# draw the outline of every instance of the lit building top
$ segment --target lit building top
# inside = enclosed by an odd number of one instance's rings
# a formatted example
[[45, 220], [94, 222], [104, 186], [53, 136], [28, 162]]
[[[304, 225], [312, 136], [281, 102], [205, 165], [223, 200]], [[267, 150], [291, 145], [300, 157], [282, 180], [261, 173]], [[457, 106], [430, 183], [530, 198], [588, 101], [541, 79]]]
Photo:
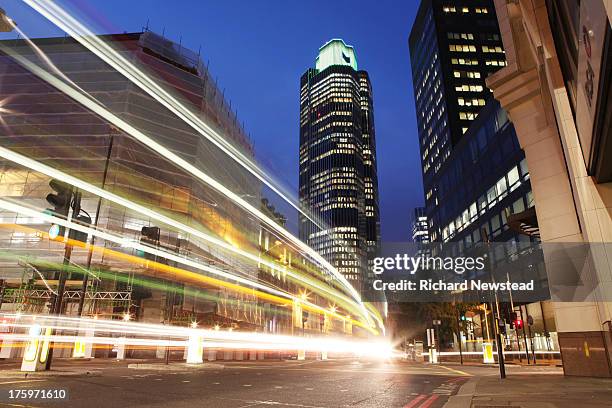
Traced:
[[356, 71], [358, 70], [356, 56], [353, 46], [348, 45], [341, 39], [332, 39], [322, 46], [319, 50], [319, 54], [316, 59], [316, 70], [320, 72], [330, 66], [337, 65], [343, 65], [352, 67]]

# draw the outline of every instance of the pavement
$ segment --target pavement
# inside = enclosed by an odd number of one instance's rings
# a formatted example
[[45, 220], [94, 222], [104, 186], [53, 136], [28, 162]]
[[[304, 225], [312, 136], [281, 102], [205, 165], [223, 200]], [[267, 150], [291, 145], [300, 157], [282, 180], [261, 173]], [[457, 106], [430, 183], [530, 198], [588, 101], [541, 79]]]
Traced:
[[[540, 367], [508, 366], [508, 377], [501, 381], [496, 366], [462, 366], [458, 364], [433, 365], [404, 362], [381, 362], [349, 360], [305, 361], [225, 361], [221, 364], [206, 364], [200, 369], [186, 369], [184, 364], [172, 363], [160, 369], [163, 363], [152, 361], [116, 360], [101, 359], [88, 361], [58, 360], [53, 364], [56, 372], [80, 372], [80, 375], [49, 375], [37, 377], [0, 377], [0, 406], [21, 407], [191, 407], [240, 408], [270, 406], [308, 408], [361, 407], [406, 408], [503, 408], [604, 407], [612, 407], [612, 380], [564, 377], [559, 367]], [[11, 389], [14, 396], [17, 391], [64, 390], [66, 399], [9, 398]], [[16, 363], [1, 362], [0, 374], [13, 370]], [[27, 397], [27, 393], [21, 391], [19, 395]]]

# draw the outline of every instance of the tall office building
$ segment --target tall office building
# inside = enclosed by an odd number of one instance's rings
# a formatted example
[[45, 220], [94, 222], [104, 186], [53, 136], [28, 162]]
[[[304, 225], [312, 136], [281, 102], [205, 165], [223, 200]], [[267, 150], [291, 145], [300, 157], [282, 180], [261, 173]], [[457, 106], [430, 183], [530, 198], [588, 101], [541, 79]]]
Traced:
[[[507, 65], [496, 17], [493, 1], [449, 1], [423, 0], [410, 36], [410, 45], [426, 204], [425, 213], [429, 226], [430, 240], [436, 242], [459, 242], [461, 247], [467, 248], [474, 243], [488, 240], [498, 242], [539, 240], [538, 219], [534, 215], [534, 201], [527, 162], [518, 140], [517, 133], [506, 112], [493, 98], [485, 79]], [[510, 312], [511, 307], [522, 309], [534, 320], [529, 330], [540, 340], [529, 346], [539, 351], [550, 351], [559, 349], [549, 301], [520, 305], [516, 302], [510, 306], [502, 303], [502, 313]], [[514, 349], [526, 349], [518, 333], [508, 331], [507, 339]]]
[[380, 235], [374, 123], [371, 83], [367, 71], [358, 70], [354, 48], [345, 44], [343, 40], [333, 39], [320, 48], [315, 67], [307, 70], [301, 78], [300, 105], [300, 145], [299, 188], [301, 205], [314, 213], [311, 220], [305, 217], [300, 218], [300, 237], [328, 260], [358, 289], [367, 277], [367, 263], [375, 254], [379, 245]]
[[426, 204], [426, 213], [429, 223], [430, 238], [434, 241], [439, 240], [441, 235], [440, 221], [435, 212], [440, 200], [438, 186], [439, 171], [491, 95], [485, 84], [485, 77], [507, 64], [496, 18], [493, 0], [422, 0], [409, 40], [417, 116]]

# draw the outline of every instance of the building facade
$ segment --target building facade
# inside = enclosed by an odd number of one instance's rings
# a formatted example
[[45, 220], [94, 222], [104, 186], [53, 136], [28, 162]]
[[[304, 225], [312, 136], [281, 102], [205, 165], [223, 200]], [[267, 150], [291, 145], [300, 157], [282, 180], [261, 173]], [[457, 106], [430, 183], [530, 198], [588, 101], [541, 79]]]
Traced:
[[428, 225], [427, 218], [425, 214], [425, 207], [416, 207], [414, 210], [412, 222], [412, 241], [416, 243], [428, 243], [430, 242], [428, 230]]
[[[612, 188], [610, 175], [612, 134], [611, 129], [612, 104], [610, 100], [612, 56], [610, 41], [611, 36], [612, 4], [608, 1], [522, 0], [511, 2], [496, 0], [495, 4], [509, 65], [487, 79], [487, 83], [509, 115], [514, 125], [529, 168], [541, 239], [546, 244], [579, 243], [602, 247], [607, 251], [612, 238]], [[570, 375], [612, 377], [612, 343], [610, 322], [612, 317], [609, 286], [612, 267], [608, 257], [587, 257], [575, 260], [590, 266], [582, 271], [584, 280], [605, 288], [586, 299], [552, 302], [565, 374]], [[550, 280], [564, 271], [566, 264], [552, 252], [547, 254], [547, 272]]]
[[372, 89], [368, 73], [358, 69], [354, 48], [339, 40], [331, 40], [320, 48], [315, 68], [309, 68], [301, 78], [300, 109], [299, 194], [302, 207], [312, 212], [312, 218], [300, 217], [300, 238], [323, 256], [358, 289], [367, 278], [368, 262], [378, 250], [380, 238], [377, 173]]
[[[533, 215], [535, 203], [531, 187], [529, 169], [515, 129], [505, 110], [493, 97], [485, 79], [507, 65], [506, 59], [493, 1], [438, 1], [422, 0], [410, 37], [410, 48], [426, 204], [424, 210], [431, 242], [459, 242], [464, 249], [481, 242], [538, 242], [537, 217]], [[535, 349], [539, 351], [558, 351], [559, 347], [550, 302], [539, 302], [519, 305], [516, 301], [513, 305], [501, 305], [502, 319], [509, 321], [511, 313], [530, 315], [534, 324], [530, 328], [535, 341], [527, 346], [517, 331], [508, 330], [508, 341], [516, 350]], [[537, 228], [520, 228], [527, 219]]]
[[433, 241], [440, 240], [443, 226], [435, 211], [440, 202], [438, 186], [439, 180], [439, 171], [491, 95], [485, 84], [485, 77], [506, 65], [504, 52], [492, 0], [464, 1], [422, 0], [409, 39], [412, 70], [425, 195], [425, 206], [428, 219], [430, 236]]
[[[11, 55], [4, 53], [0, 56], [0, 95], [4, 102], [0, 138], [2, 147], [143, 206], [210, 233], [224, 242], [247, 246], [256, 243], [259, 225], [227, 199], [163, 156], [123, 132], [26, 68]], [[82, 314], [113, 318], [124, 316], [153, 323], [184, 324], [194, 320], [205, 326], [238, 324], [245, 328], [263, 325], [261, 310], [255, 297], [198, 281], [197, 277], [185, 280], [177, 278], [178, 263], [143, 254], [127, 246], [90, 237], [91, 252], [86, 244], [72, 245], [69, 263], [75, 268], [68, 273], [63, 313], [77, 314], [81, 285], [87, 286]], [[223, 160], [220, 150], [121, 74], [73, 39], [61, 37], [32, 40], [66, 77], [94, 97], [111, 112], [239, 194], [259, 197], [260, 186], [253, 176], [236, 164]], [[100, 36], [121, 52], [122, 56], [151, 75], [185, 105], [196, 112], [231, 144], [248, 156], [253, 156], [251, 142], [198, 55], [152, 32]], [[47, 232], [50, 226], [40, 219], [2, 210], [1, 248], [5, 252], [15, 256], [3, 258], [0, 271], [3, 294], [2, 309], [44, 313], [50, 300], [47, 281], [57, 279], [66, 246], [62, 238], [54, 240]], [[80, 211], [91, 215], [92, 226], [137, 243], [145, 243], [181, 257], [203, 260], [216, 267], [243, 270], [246, 276], [257, 279], [257, 267], [197, 238], [109, 200], [80, 191]], [[0, 165], [1, 196], [28, 208], [41, 210], [49, 206], [44, 197], [53, 192], [49, 184], [50, 177], [24, 165], [23, 161], [1, 160]], [[6, 39], [1, 45], [34, 64], [47, 68], [26, 41]], [[153, 240], [143, 236], [143, 227], [156, 231]], [[95, 271], [84, 284], [82, 280], [85, 269]]]

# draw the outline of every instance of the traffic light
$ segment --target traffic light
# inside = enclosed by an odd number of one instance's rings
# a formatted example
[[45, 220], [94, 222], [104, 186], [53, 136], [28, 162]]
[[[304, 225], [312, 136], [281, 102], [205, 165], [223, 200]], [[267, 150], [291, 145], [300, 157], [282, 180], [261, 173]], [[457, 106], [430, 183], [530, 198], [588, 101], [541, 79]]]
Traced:
[[302, 322], [305, 323], [307, 322], [308, 318], [308, 312], [303, 310], [302, 313]]
[[[155, 247], [159, 246], [160, 236], [160, 227], [150, 226], [151, 227], [144, 226], [141, 230], [141, 235], [140, 242], [146, 245]], [[156, 256], [145, 252], [142, 256], [146, 259], [156, 261]]]
[[[72, 228], [69, 232], [69, 238], [77, 241], [86, 242], [88, 234], [84, 232], [78, 231]], [[90, 226], [92, 222], [90, 215], [80, 215], [72, 219], [74, 223], [85, 226]]]
[[[56, 179], [52, 179], [48, 184], [55, 193], [50, 193], [46, 196], [46, 200], [53, 208], [46, 209], [45, 213], [65, 219], [67, 218], [70, 209], [73, 192], [73, 187], [70, 185]], [[49, 230], [49, 234], [52, 239], [64, 235], [65, 228], [54, 223]]]
[[513, 321], [514, 323], [514, 325], [517, 330], [522, 329], [523, 329], [523, 320], [521, 319], [517, 319]]

